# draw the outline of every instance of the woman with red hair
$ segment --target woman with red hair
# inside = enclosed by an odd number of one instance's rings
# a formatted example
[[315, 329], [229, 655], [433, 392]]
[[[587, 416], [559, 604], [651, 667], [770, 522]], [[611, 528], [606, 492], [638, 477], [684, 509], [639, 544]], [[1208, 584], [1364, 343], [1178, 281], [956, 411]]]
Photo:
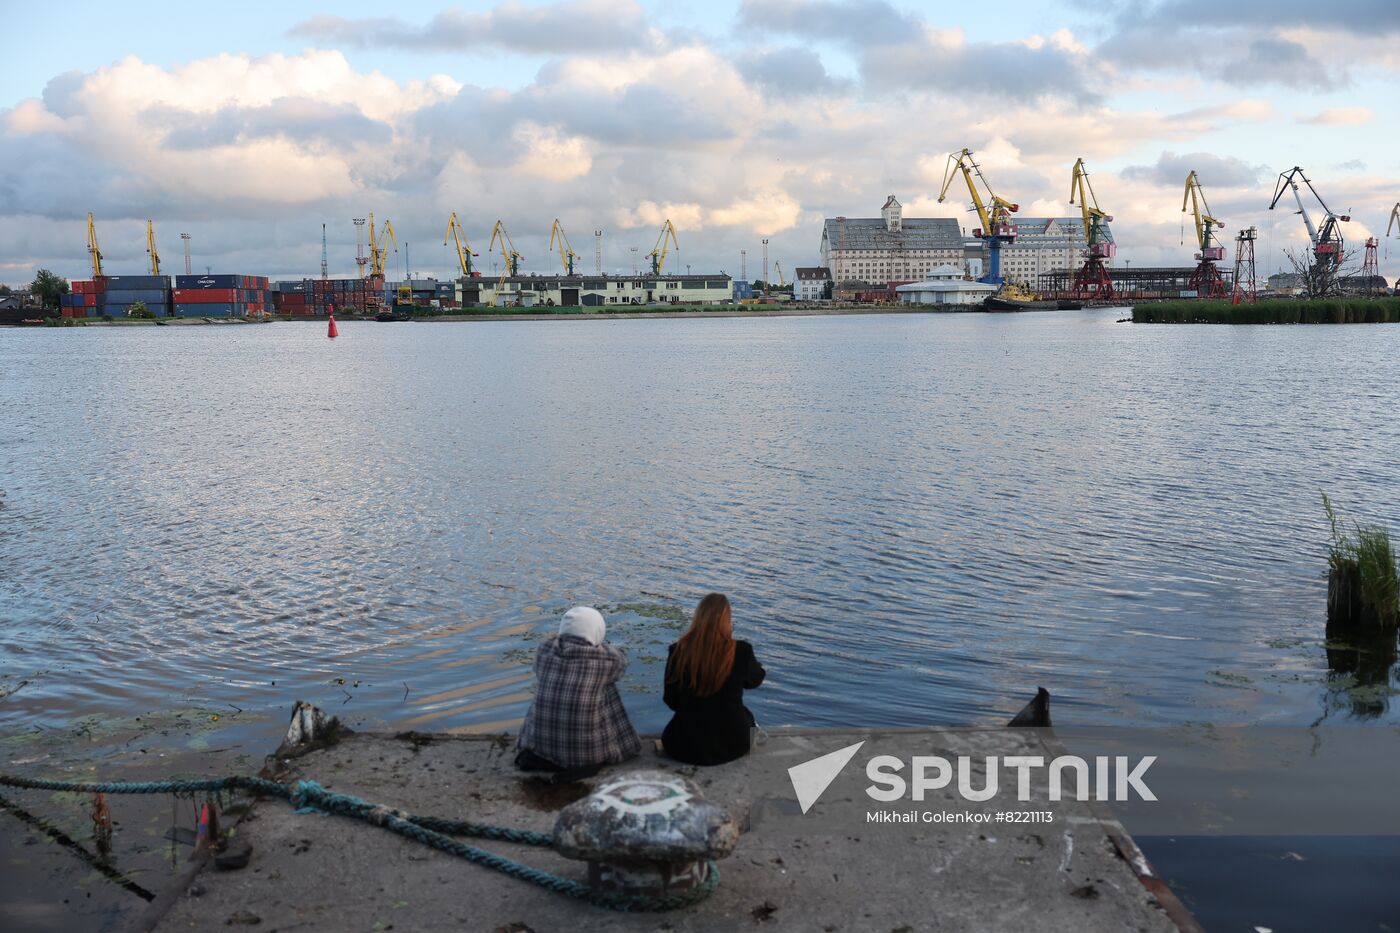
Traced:
[[664, 701], [675, 713], [662, 735], [666, 755], [683, 762], [698, 765], [717, 765], [740, 758], [750, 751], [754, 716], [743, 704], [743, 690], [759, 687], [766, 672], [756, 659], [750, 643], [733, 639], [731, 606], [725, 595], [712, 592], [699, 602], [689, 629], [670, 649], [665, 674]]

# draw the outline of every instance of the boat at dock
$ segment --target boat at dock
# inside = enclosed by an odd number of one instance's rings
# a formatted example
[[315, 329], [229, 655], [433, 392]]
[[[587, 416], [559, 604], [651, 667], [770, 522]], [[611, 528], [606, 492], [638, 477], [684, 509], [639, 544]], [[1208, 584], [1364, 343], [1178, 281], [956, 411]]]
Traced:
[[1004, 285], [995, 293], [984, 299], [983, 306], [985, 310], [999, 312], [1061, 310], [1060, 302], [1052, 299], [1040, 299], [1033, 293], [1019, 286], [1009, 283]]

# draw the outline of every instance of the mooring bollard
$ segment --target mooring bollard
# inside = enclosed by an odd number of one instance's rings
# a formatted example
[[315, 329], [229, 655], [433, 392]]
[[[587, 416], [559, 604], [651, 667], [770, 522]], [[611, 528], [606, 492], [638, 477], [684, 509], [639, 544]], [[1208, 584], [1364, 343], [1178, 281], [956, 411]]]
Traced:
[[555, 850], [563, 856], [589, 862], [589, 883], [598, 888], [635, 894], [660, 895], [689, 890], [707, 881], [709, 860], [728, 857], [737, 845], [739, 829], [725, 810], [704, 800], [701, 790], [689, 780], [666, 772], [650, 771], [617, 775], [600, 784], [591, 795], [562, 809], [556, 821], [553, 833]]
[[324, 712], [307, 701], [298, 700], [294, 707], [288, 728], [277, 754], [282, 755], [326, 736], [330, 724]]

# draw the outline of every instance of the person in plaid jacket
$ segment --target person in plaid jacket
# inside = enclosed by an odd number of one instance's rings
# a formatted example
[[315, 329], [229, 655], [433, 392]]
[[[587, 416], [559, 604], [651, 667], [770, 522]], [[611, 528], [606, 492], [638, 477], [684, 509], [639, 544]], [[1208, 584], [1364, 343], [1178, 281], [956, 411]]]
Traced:
[[537, 650], [534, 668], [537, 679], [537, 693], [525, 717], [518, 740], [517, 766], [526, 770], [579, 772], [582, 777], [606, 764], [620, 763], [641, 753], [641, 741], [626, 712], [616, 686], [629, 661], [624, 649], [604, 643], [606, 628], [602, 614], [590, 607], [576, 607], [564, 614], [558, 633], [545, 640]]

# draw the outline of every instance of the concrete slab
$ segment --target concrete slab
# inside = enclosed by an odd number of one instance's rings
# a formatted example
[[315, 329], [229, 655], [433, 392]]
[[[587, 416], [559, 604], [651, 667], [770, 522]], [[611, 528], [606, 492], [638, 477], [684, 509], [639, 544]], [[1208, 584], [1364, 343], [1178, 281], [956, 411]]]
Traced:
[[[1099, 818], [1086, 803], [1045, 801], [1045, 789], [1037, 787], [1027, 808], [1055, 810], [1051, 825], [863, 826], [797, 814], [789, 787], [783, 800], [771, 778], [797, 763], [860, 741], [863, 753], [910, 754], [911, 743], [947, 754], [1014, 754], [1028, 743], [1023, 731], [898, 730], [872, 731], [789, 730], [773, 733], [748, 760], [700, 770], [657, 757], [649, 747], [637, 761], [603, 773], [651, 768], [683, 774], [700, 784], [709, 800], [725, 805], [747, 826], [734, 856], [721, 863], [723, 883], [709, 900], [678, 912], [628, 915], [590, 907], [342, 816], [297, 815], [282, 801], [260, 801], [236, 829], [254, 847], [250, 865], [238, 871], [203, 870], [157, 923], [160, 931], [223, 930], [256, 923], [257, 930], [344, 930], [722, 931], [759, 928], [778, 931], [1174, 931], [1181, 929], [1138, 877], [1146, 863], [1134, 866], [1121, 855], [1121, 828]], [[549, 832], [558, 809], [587, 792], [591, 783], [558, 787], [523, 776], [513, 769], [513, 737], [353, 734], [332, 746], [284, 762], [284, 779], [315, 779], [328, 788], [423, 815], [480, 821]], [[465, 840], [528, 864], [576, 879], [586, 879], [586, 866], [543, 849]], [[820, 806], [848, 804], [865, 779], [853, 774], [850, 781], [834, 783]]]

